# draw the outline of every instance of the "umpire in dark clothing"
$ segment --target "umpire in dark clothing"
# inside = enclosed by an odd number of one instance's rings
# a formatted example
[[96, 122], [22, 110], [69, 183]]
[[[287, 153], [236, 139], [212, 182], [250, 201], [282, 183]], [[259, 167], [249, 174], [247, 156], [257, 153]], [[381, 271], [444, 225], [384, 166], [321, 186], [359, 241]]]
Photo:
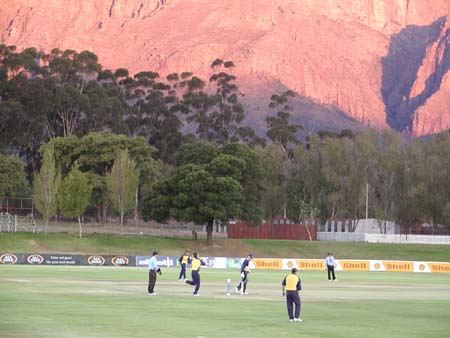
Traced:
[[[302, 289], [300, 279], [297, 275], [297, 269], [292, 267], [291, 274], [285, 277], [282, 283], [283, 296], [286, 296], [287, 312], [288, 312], [289, 320], [292, 322], [297, 321], [295, 322], [300, 322], [304, 321], [300, 318], [301, 302], [298, 292]], [[295, 316], [294, 313], [294, 304], [295, 306]]]

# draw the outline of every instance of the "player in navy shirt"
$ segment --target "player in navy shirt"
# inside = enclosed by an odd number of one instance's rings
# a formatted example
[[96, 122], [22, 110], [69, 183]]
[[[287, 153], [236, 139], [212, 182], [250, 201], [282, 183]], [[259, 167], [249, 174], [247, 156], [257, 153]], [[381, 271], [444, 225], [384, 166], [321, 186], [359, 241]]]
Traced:
[[252, 259], [252, 254], [248, 254], [247, 258], [244, 260], [241, 266], [240, 273], [241, 280], [239, 284], [236, 288], [236, 292], [240, 293], [241, 295], [246, 294], [248, 294], [246, 290], [247, 289], [248, 275], [250, 272], [249, 265]]
[[204, 261], [198, 257], [198, 253], [194, 252], [193, 257], [190, 262], [191, 264], [191, 272], [192, 280], [186, 280], [185, 283], [191, 285], [195, 286], [195, 288], [193, 294], [195, 296], [199, 296], [198, 292], [200, 288], [200, 276], [199, 272], [201, 267], [206, 265]]

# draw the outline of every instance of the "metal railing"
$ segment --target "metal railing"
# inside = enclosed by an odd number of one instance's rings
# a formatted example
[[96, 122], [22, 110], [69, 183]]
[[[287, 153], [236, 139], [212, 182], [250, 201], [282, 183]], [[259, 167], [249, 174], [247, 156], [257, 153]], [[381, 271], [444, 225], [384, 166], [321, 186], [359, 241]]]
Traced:
[[30, 214], [34, 214], [34, 203], [32, 198], [26, 197], [28, 198], [6, 198], [0, 199], [0, 213], [8, 213], [12, 215], [17, 215], [26, 216]]
[[421, 235], [401, 234], [371, 234], [353, 233], [331, 232], [318, 232], [317, 235], [318, 240], [323, 241], [353, 242], [383, 243], [393, 243], [416, 244], [445, 244], [450, 245], [450, 236]]
[[2, 212], [0, 215], [0, 232], [16, 232], [21, 231], [32, 232], [34, 233], [39, 232], [36, 226], [35, 220], [32, 214], [26, 216], [12, 215], [8, 213]]
[[421, 235], [397, 234], [365, 234], [365, 241], [371, 243], [397, 243], [420, 244], [445, 244], [450, 245], [450, 236]]
[[349, 242], [364, 242], [365, 240], [365, 234], [360, 233], [338, 232], [317, 232], [317, 239], [320, 241], [328, 241]]

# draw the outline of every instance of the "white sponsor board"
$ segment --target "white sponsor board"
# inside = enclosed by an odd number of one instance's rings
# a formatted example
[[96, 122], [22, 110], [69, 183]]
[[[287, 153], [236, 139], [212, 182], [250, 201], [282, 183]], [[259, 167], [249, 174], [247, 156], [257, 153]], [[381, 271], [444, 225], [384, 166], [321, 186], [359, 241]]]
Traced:
[[297, 260], [295, 259], [282, 259], [282, 269], [284, 270], [288, 270], [294, 268], [298, 268]]
[[370, 271], [386, 271], [386, 269], [383, 263], [383, 261], [379, 260], [370, 260]]
[[431, 273], [431, 270], [428, 264], [429, 263], [423, 262], [414, 262], [414, 272], [420, 272]]
[[227, 268], [228, 257], [201, 257], [201, 258], [204, 262], [208, 268], [216, 268], [223, 269]]

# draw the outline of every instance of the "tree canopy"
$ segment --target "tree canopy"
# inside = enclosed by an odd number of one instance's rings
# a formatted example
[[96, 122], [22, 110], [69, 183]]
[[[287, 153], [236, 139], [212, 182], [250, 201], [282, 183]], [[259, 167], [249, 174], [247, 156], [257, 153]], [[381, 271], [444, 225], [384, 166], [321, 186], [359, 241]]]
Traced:
[[70, 217], [77, 217], [79, 225], [79, 237], [82, 238], [82, 227], [81, 216], [85, 211], [89, 204], [92, 189], [90, 185], [86, 174], [82, 173], [79, 169], [77, 164], [75, 163], [71, 170], [62, 182], [58, 196], [58, 205], [63, 215]]
[[[159, 221], [164, 221], [171, 218], [183, 221], [207, 225], [208, 243], [212, 242], [212, 229], [215, 220], [225, 222], [235, 218], [254, 221], [261, 218], [258, 200], [257, 180], [260, 175], [258, 163], [259, 159], [258, 154], [245, 146], [231, 144], [222, 150], [210, 143], [198, 142], [180, 147], [176, 155], [176, 166], [170, 176], [155, 183], [152, 193], [147, 201], [145, 211], [149, 217]], [[246, 209], [252, 206], [256, 208], [252, 210]]]
[[138, 191], [139, 173], [136, 167], [136, 162], [130, 158], [127, 150], [121, 150], [116, 155], [111, 172], [107, 176], [107, 186], [111, 201], [114, 207], [120, 214], [120, 225], [123, 226], [124, 216], [135, 204]]
[[45, 221], [45, 233], [47, 233], [48, 223], [49, 219], [57, 214], [57, 196], [61, 183], [61, 174], [56, 166], [54, 156], [54, 150], [52, 146], [49, 146], [44, 153], [41, 168], [38, 174], [34, 177], [33, 184], [33, 200], [36, 208], [43, 217]]
[[[380, 220], [391, 219], [406, 227], [412, 227], [415, 223], [450, 224], [450, 182], [449, 165], [450, 133], [446, 131], [428, 138], [413, 140], [390, 131], [363, 130], [322, 131], [301, 136], [303, 126], [293, 123], [293, 118], [300, 115], [292, 103], [297, 94], [291, 90], [271, 95], [266, 113], [266, 138], [261, 138], [250, 126], [235, 72], [237, 65], [232, 61], [218, 58], [212, 61], [209, 77], [205, 80], [188, 71], [163, 76], [151, 70], [144, 70], [132, 75], [126, 68], [111, 70], [103, 68], [95, 54], [89, 51], [60, 50], [56, 48], [47, 53], [32, 47], [19, 51], [13, 46], [0, 45], [0, 152], [7, 155], [0, 155], [0, 198], [30, 195], [29, 182], [39, 171], [50, 172], [46, 150], [52, 148], [55, 166], [65, 178], [77, 163], [79, 171], [85, 174], [92, 191], [89, 206], [97, 211], [98, 220], [102, 223], [112, 206], [107, 190], [107, 176], [112, 170], [118, 153], [126, 149], [139, 175], [137, 195], [145, 215], [158, 220], [175, 219], [207, 224], [210, 231], [213, 222], [238, 218], [254, 223], [284, 215], [296, 221], [341, 219], [350, 222], [353, 230], [364, 213], [365, 189], [369, 187], [369, 215]], [[41, 191], [43, 186], [37, 179], [34, 188]]]
[[18, 159], [13, 157], [5, 156], [0, 153], [0, 199], [20, 197], [25, 197], [29, 195], [30, 190], [29, 186], [24, 169], [24, 164]]

